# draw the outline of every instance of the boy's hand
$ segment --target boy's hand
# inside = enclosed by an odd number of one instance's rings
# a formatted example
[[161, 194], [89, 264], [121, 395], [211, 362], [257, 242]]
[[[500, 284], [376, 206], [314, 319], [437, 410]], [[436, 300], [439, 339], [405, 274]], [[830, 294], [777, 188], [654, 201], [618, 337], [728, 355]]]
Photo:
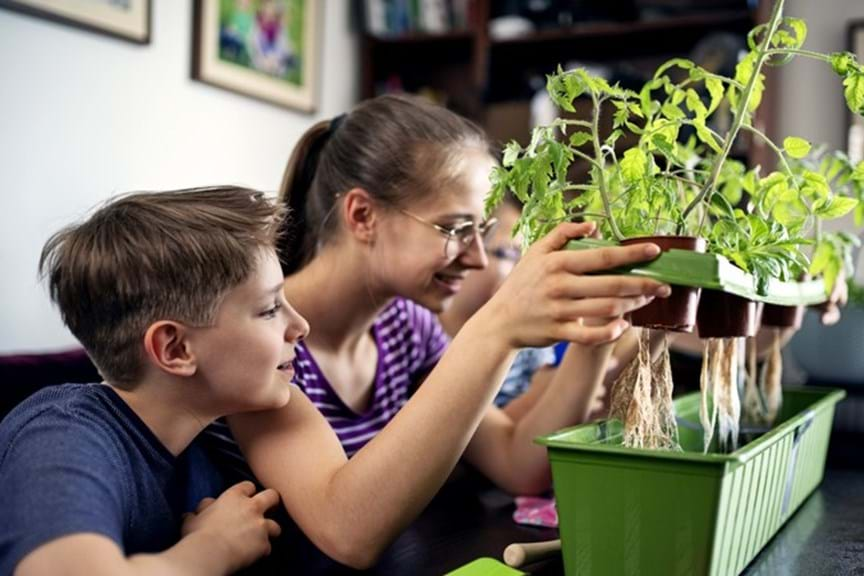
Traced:
[[253, 482], [246, 481], [234, 485], [221, 494], [217, 499], [206, 498], [200, 502], [195, 513], [188, 514], [184, 519], [181, 530], [182, 536], [186, 537], [194, 533], [205, 534], [213, 545], [214, 553], [217, 549], [225, 553], [226, 572], [233, 572], [250, 564], [271, 551], [270, 538], [278, 536], [281, 532], [280, 526], [274, 521], [263, 516], [265, 512], [279, 503], [278, 493], [272, 489], [266, 489], [256, 494]]
[[543, 346], [562, 340], [591, 344], [600, 344], [617, 339], [629, 325], [621, 316], [645, 305], [657, 296], [666, 297], [670, 292], [669, 286], [646, 278], [620, 275], [584, 275], [590, 273], [651, 260], [661, 254], [658, 246], [650, 244], [580, 250], [561, 250], [568, 241], [593, 233], [594, 225], [590, 223], [577, 224], [567, 223], [560, 225], [528, 250], [486, 308], [501, 332], [511, 339], [510, 344], [514, 347]]

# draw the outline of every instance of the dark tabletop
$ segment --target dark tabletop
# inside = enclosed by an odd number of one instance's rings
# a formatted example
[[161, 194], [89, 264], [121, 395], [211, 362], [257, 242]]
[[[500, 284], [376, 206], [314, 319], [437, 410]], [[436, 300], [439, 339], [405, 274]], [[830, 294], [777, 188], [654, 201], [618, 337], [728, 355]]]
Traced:
[[[456, 569], [480, 557], [487, 556], [501, 560], [504, 548], [511, 543], [557, 539], [557, 530], [518, 525], [512, 521], [513, 500], [466, 469], [457, 469], [455, 476], [442, 490], [423, 514], [388, 550], [375, 569], [359, 572], [331, 564], [317, 573], [332, 575], [353, 574], [395, 575], [440, 575]], [[861, 454], [862, 436], [833, 438], [824, 480], [744, 572], [747, 576], [864, 576], [864, 459]], [[535, 575], [563, 575], [563, 564], [559, 558], [522, 568]]]

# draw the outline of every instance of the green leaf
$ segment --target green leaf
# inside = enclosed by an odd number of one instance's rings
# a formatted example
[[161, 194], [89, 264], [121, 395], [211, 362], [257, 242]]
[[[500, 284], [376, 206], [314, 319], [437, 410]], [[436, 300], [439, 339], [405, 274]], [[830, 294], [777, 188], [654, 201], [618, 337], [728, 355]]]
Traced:
[[716, 193], [711, 196], [710, 204], [718, 213], [728, 218], [733, 220], [735, 219], [734, 208], [722, 194], [716, 194]]
[[798, 159], [806, 157], [809, 153], [811, 148], [811, 144], [803, 138], [795, 137], [788, 137], [784, 139], [783, 147], [787, 154], [792, 157]]
[[849, 109], [858, 114], [864, 114], [864, 75], [856, 70], [849, 72], [843, 82], [844, 88], [844, 95]]
[[828, 242], [823, 241], [818, 244], [812, 258], [809, 273], [814, 277], [819, 275], [826, 267], [834, 255], [833, 245]]
[[646, 166], [647, 158], [645, 154], [639, 147], [626, 150], [623, 157], [620, 162], [621, 172], [625, 180], [629, 182], [633, 182], [643, 179], [646, 173]]
[[833, 70], [840, 76], [845, 76], [848, 72], [850, 67], [854, 68], [856, 59], [852, 53], [848, 52], [835, 52], [830, 55], [830, 59]]
[[826, 220], [835, 219], [843, 216], [856, 207], [859, 203], [857, 199], [838, 196], [818, 201], [813, 208], [815, 213], [821, 218]]
[[802, 194], [808, 198], [816, 200], [826, 198], [831, 195], [831, 190], [827, 180], [822, 174], [808, 170], [804, 170], [803, 179]]
[[852, 179], [858, 181], [864, 181], [864, 160], [861, 160], [855, 167], [852, 174]]
[[795, 35], [795, 43], [789, 47], [797, 49], [803, 45], [807, 36], [807, 26], [804, 20], [797, 18], [788, 17], [784, 19], [784, 23], [794, 31]]
[[712, 133], [702, 124], [693, 123], [695, 128], [697, 136], [699, 140], [709, 146], [712, 150], [718, 154], [722, 152], [722, 148]]
[[656, 134], [652, 136], [651, 141], [654, 147], [660, 150], [665, 156], [670, 157], [674, 156], [675, 152], [674, 145], [667, 140], [663, 134]]
[[668, 119], [672, 121], [678, 121], [687, 117], [682, 110], [677, 106], [671, 103], [667, 103], [662, 106], [661, 110], [663, 115]]
[[654, 78], [659, 78], [669, 69], [673, 67], [678, 67], [687, 70], [694, 68], [695, 64], [690, 60], [682, 58], [673, 58], [664, 63], [655, 71]]
[[513, 166], [516, 160], [519, 156], [522, 150], [520, 144], [514, 140], [508, 143], [505, 148], [502, 161], [503, 166], [508, 167]]
[[724, 94], [724, 90], [722, 81], [714, 77], [708, 77], [705, 82], [706, 87], [711, 97], [711, 102], [708, 108], [708, 114], [713, 113], [717, 108], [722, 100]]
[[696, 116], [704, 118], [708, 113], [707, 109], [696, 91], [692, 89], [688, 89], [686, 92], [686, 105], [689, 110], [695, 113]]
[[575, 147], [579, 147], [592, 140], [593, 138], [592, 134], [587, 132], [576, 132], [571, 135], [569, 141], [571, 146]]

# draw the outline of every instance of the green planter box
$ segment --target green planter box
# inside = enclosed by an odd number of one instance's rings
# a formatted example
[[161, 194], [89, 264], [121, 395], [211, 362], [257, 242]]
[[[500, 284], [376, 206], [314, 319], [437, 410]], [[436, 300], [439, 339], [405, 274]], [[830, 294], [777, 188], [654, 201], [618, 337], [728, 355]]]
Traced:
[[[817, 280], [803, 282], [783, 282], [775, 279], [769, 280], [766, 292], [762, 294], [758, 293], [754, 277], [735, 266], [722, 256], [675, 249], [671, 249], [650, 262], [618, 270], [618, 272], [646, 277], [671, 284], [717, 290], [737, 295], [749, 299], [773, 304], [794, 306], [819, 304], [827, 300], [823, 280]], [[568, 242], [567, 249], [578, 250], [617, 245], [607, 240], [600, 240], [588, 238]]]
[[630, 449], [620, 446], [621, 423], [617, 421], [603, 421], [570, 428], [537, 440], [547, 447], [552, 469], [566, 575], [603, 575], [723, 576], [741, 573], [822, 480], [835, 405], [846, 395], [842, 390], [791, 389], [784, 391], [784, 402], [779, 422], [773, 429], [731, 454], [703, 454], [698, 392], [675, 401], [683, 453]]

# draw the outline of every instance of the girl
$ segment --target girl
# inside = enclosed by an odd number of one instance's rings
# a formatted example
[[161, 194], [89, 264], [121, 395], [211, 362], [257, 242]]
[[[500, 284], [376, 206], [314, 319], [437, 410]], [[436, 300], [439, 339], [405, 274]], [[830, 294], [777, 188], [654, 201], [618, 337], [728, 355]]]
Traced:
[[[545, 451], [531, 443], [534, 436], [566, 426], [584, 413], [614, 341], [628, 325], [620, 316], [670, 292], [668, 286], [643, 278], [583, 274], [652, 259], [660, 252], [654, 245], [579, 251], [560, 250], [570, 240], [593, 232], [591, 224], [563, 224], [528, 250], [502, 287], [463, 327], [450, 345], [432, 312], [441, 312], [461, 287], [467, 272], [487, 266], [482, 239], [494, 229], [494, 221], [481, 219], [492, 159], [481, 129], [442, 108], [408, 97], [384, 96], [361, 104], [345, 117], [316, 124], [302, 137], [286, 170], [281, 196], [295, 211], [284, 245], [285, 295], [313, 327], [307, 339], [298, 345], [295, 379], [301, 390], [284, 409], [229, 419], [231, 430], [257, 479], [280, 493], [284, 507], [307, 536], [330, 557], [356, 567], [369, 566], [386, 545], [418, 514], [442, 484], [461, 455], [504, 489], [518, 493], [536, 492], [550, 486]], [[572, 357], [593, 375], [578, 387], [560, 383], [517, 425], [491, 403], [517, 348], [548, 345], [563, 339], [579, 343]]]

